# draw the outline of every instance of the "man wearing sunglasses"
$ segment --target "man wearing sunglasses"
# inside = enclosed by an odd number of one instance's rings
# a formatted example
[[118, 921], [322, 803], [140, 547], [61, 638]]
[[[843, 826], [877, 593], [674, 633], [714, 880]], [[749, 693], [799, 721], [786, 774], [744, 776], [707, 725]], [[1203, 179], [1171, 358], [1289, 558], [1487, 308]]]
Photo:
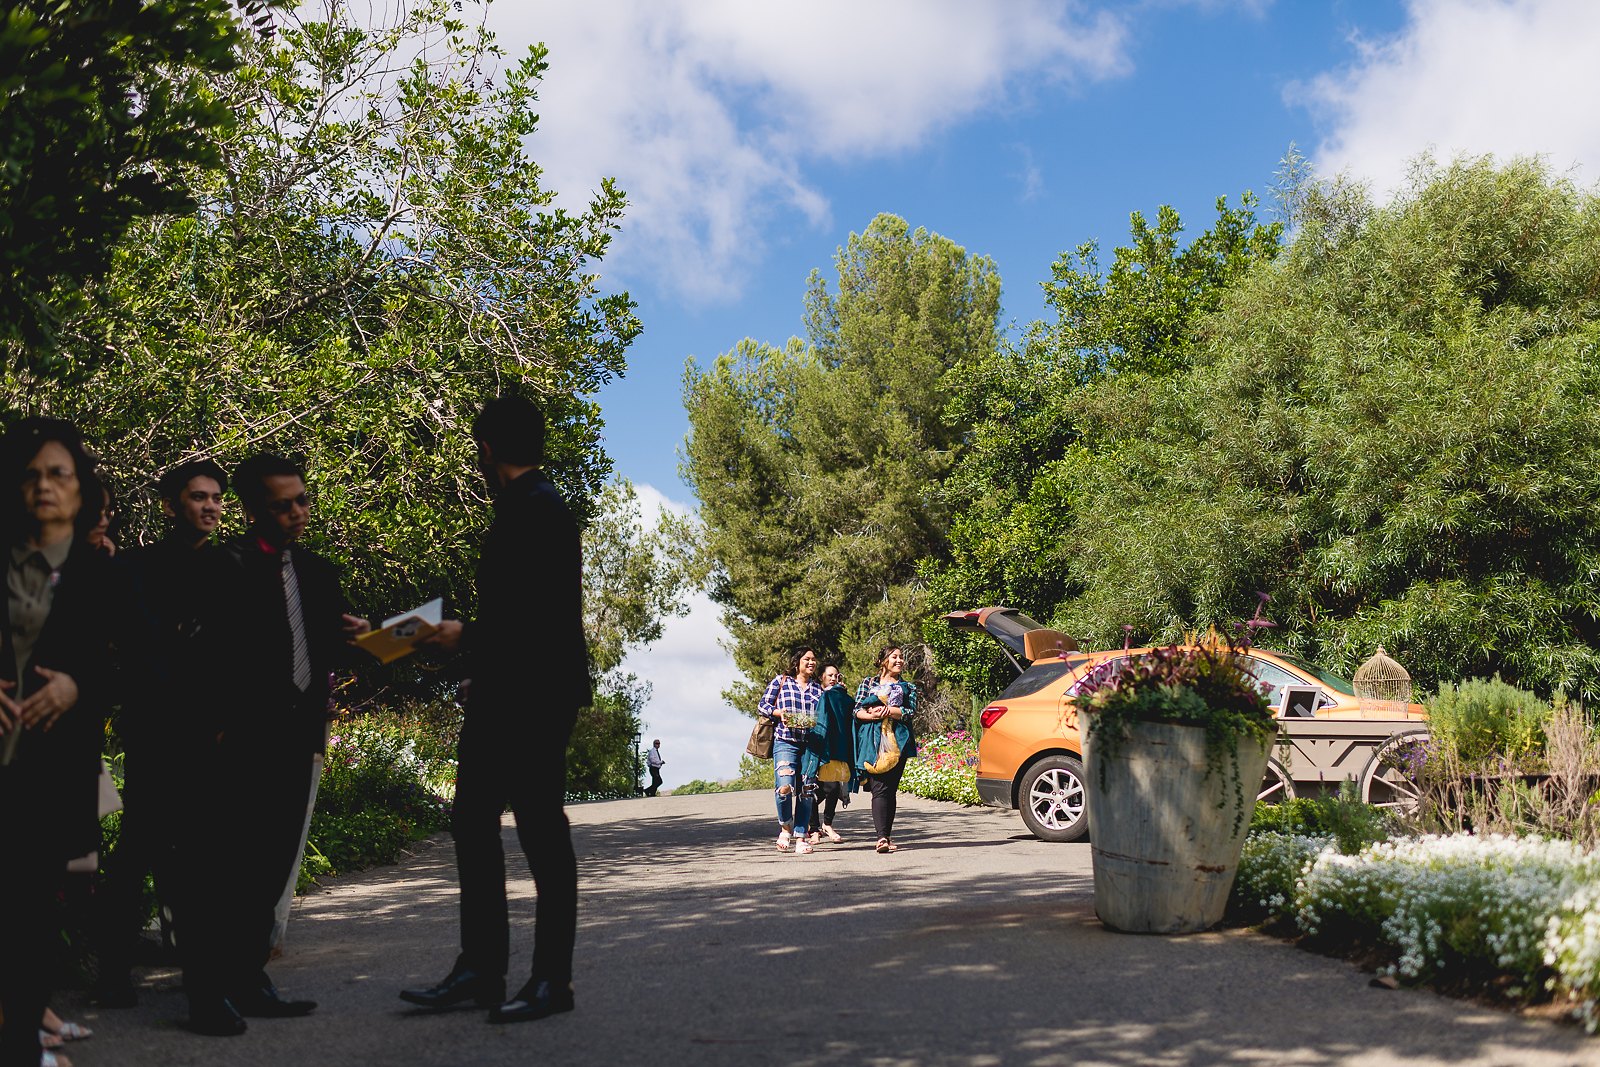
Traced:
[[349, 661], [349, 640], [371, 628], [368, 621], [352, 614], [334, 565], [301, 544], [310, 520], [310, 501], [301, 469], [285, 457], [264, 453], [246, 459], [234, 470], [233, 485], [249, 520], [248, 530], [225, 546], [234, 566], [226, 595], [234, 636], [229, 657], [237, 688], [219, 699], [231, 708], [222, 734], [216, 797], [220, 840], [236, 842], [220, 852], [215, 895], [226, 913], [214, 915], [215, 981], [190, 988], [192, 1029], [221, 1037], [244, 1032], [244, 1017], [286, 1017], [310, 1014], [315, 1001], [282, 999], [266, 974], [276, 904], [299, 862], [317, 761], [325, 746], [332, 672]]

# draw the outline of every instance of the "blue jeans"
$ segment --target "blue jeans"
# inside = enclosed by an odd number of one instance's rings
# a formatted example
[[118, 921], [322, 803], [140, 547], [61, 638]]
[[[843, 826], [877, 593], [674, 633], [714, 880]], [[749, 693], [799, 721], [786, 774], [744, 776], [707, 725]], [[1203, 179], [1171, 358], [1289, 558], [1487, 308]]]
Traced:
[[774, 740], [773, 755], [775, 771], [775, 796], [778, 820], [781, 827], [795, 829], [803, 836], [809, 824], [815, 790], [806, 788], [800, 777], [801, 748], [793, 742]]

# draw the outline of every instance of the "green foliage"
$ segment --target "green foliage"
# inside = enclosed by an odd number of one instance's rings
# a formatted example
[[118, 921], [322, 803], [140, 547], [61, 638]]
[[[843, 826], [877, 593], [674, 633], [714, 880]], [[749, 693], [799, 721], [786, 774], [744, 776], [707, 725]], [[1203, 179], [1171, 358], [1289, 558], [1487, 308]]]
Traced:
[[235, 70], [209, 77], [205, 91], [237, 115], [223, 142], [224, 170], [191, 176], [196, 212], [141, 221], [119, 246], [112, 271], [89, 291], [91, 306], [64, 324], [63, 343], [74, 360], [96, 362], [94, 371], [72, 388], [14, 369], [0, 384], [0, 405], [75, 418], [100, 448], [124, 504], [125, 540], [149, 541], [161, 524], [149, 482], [154, 472], [184, 458], [207, 453], [227, 464], [263, 447], [302, 457], [316, 502], [311, 544], [345, 566], [358, 608], [380, 615], [442, 593], [470, 616], [473, 548], [488, 512], [467, 429], [482, 400], [510, 387], [535, 396], [551, 414], [550, 472], [582, 519], [590, 518], [609, 468], [594, 391], [623, 371], [623, 353], [640, 328], [627, 294], [600, 295], [595, 267], [621, 217], [624, 197], [607, 181], [583, 211], [556, 210], [526, 147], [546, 60], [541, 48], [486, 75], [502, 59], [490, 36], [463, 24], [445, 0], [422, 0], [372, 27], [355, 23], [347, 5], [333, 5], [328, 23], [291, 16], [273, 40], [246, 39]]
[[866, 674], [879, 644], [901, 640], [921, 688], [929, 681], [914, 629], [926, 609], [916, 570], [918, 559], [942, 556], [948, 519], [937, 491], [963, 446], [964, 426], [945, 422], [947, 370], [996, 347], [1000, 281], [992, 263], [893, 216], [880, 215], [838, 253], [836, 293], [814, 272], [806, 299], [807, 340], [792, 339], [783, 349], [747, 340], [703, 368], [691, 360], [685, 369], [683, 394], [691, 425], [682, 471], [701, 503], [706, 553], [714, 563], [709, 591], [723, 610], [743, 680], [725, 695], [733, 705], [750, 714], [782, 655], [794, 646], [812, 645], [825, 661], [842, 656], [854, 677]]
[[1389, 838], [1394, 830], [1391, 818], [1385, 810], [1363, 802], [1358, 797], [1354, 782], [1345, 781], [1337, 794], [1323, 797], [1298, 797], [1275, 804], [1257, 803], [1251, 819], [1251, 833], [1273, 833], [1331, 838], [1342, 854], [1353, 855], [1366, 846]]
[[444, 796], [454, 795], [454, 741], [459, 732], [460, 711], [447, 706], [414, 706], [404, 711], [376, 710], [338, 720], [330, 738], [299, 885], [303, 887], [318, 874], [337, 874], [394, 862], [408, 844], [447, 827], [448, 811]]
[[771, 760], [759, 760], [747, 754], [742, 754], [737, 778], [721, 781], [695, 780], [672, 788], [671, 795], [691, 795], [756, 789], [771, 790], [775, 787], [774, 766]]
[[1070, 462], [1072, 485], [1095, 490], [1063, 495], [1062, 518], [1050, 528], [1066, 595], [1052, 611], [1025, 603], [1082, 641], [1116, 644], [1125, 621], [1159, 641], [1204, 628], [1256, 589], [1272, 593], [1278, 644], [1347, 675], [1381, 643], [1422, 683], [1498, 672], [1513, 686], [1600, 696], [1600, 592], [1590, 578], [1600, 566], [1600, 358], [1600, 199], [1532, 162], [1465, 161], [1444, 167], [1419, 163], [1410, 186], [1383, 207], [1341, 181], [1297, 189], [1294, 239], [1282, 254], [1232, 280], [1215, 312], [1202, 318], [1187, 369], [1163, 376], [1102, 375], [1072, 398], [1082, 452]]
[[234, 67], [242, 36], [226, 0], [70, 0], [13, 0], [0, 8], [0, 304], [0, 344], [7, 364], [55, 378], [91, 361], [99, 352], [81, 347], [69, 355], [55, 349], [60, 311], [72, 304], [77, 286], [108, 268], [114, 245], [136, 219], [191, 208], [190, 182], [194, 167], [216, 167], [220, 161], [215, 136], [226, 128], [232, 113], [210, 81]]
[[1427, 701], [1432, 747], [1448, 747], [1463, 766], [1477, 767], [1497, 760], [1515, 767], [1541, 755], [1544, 747], [1544, 730], [1551, 717], [1551, 705], [1533, 694], [1510, 685], [1497, 676], [1491, 680], [1473, 679], [1454, 685], [1446, 683]]
[[[1080, 587], [1072, 575], [1075, 511], [1095, 480], [1096, 444], [1084, 439], [1080, 397], [1091, 384], [1109, 376], [1158, 391], [1164, 378], [1188, 368], [1201, 337], [1204, 316], [1218, 308], [1223, 294], [1254, 265], [1271, 261], [1278, 252], [1282, 225], [1257, 223], [1254, 197], [1247, 193], [1237, 209], [1220, 197], [1214, 225], [1180, 248], [1181, 221], [1173, 208], [1161, 206], [1154, 228], [1137, 212], [1131, 218], [1131, 244], [1115, 249], [1110, 270], [1100, 267], [1097, 244], [1090, 242], [1058, 258], [1043, 289], [1056, 321], [1033, 323], [1020, 347], [1004, 346], [972, 353], [946, 375], [950, 423], [970, 427], [970, 442], [942, 490], [951, 512], [948, 562], [932, 559], [925, 567], [932, 613], [1006, 603], [1048, 622]], [[957, 677], [973, 692], [991, 697], [1012, 679], [1012, 670], [989, 639], [950, 632], [935, 621], [924, 628], [944, 673]]]

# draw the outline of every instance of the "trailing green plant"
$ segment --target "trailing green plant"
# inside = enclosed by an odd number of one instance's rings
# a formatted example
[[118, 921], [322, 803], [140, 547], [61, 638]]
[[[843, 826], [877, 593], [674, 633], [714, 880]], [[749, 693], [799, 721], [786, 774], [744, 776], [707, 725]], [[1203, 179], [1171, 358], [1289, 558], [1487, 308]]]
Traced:
[[[1132, 657], [1121, 671], [1106, 675], [1080, 696], [1079, 708], [1085, 711], [1090, 738], [1105, 756], [1114, 755], [1129, 739], [1134, 723], [1160, 723], [1203, 727], [1206, 737], [1207, 777], [1218, 773], [1232, 789], [1236, 831], [1247, 815], [1245, 788], [1238, 764], [1238, 749], [1246, 740], [1268, 746], [1277, 734], [1277, 723], [1262, 686], [1246, 668], [1240, 655], [1249, 643], [1215, 639], [1193, 647], [1162, 647]], [[1105, 761], [1101, 761], [1100, 779], [1104, 787]], [[1218, 808], [1228, 805], [1224, 795]]]

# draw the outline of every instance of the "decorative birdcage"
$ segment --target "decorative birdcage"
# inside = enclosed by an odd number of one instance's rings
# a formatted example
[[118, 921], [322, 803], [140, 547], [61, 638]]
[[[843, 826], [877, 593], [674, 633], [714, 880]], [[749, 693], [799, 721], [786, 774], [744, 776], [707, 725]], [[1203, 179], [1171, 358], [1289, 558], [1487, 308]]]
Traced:
[[1353, 678], [1354, 688], [1362, 714], [1393, 715], [1403, 712], [1412, 699], [1413, 690], [1410, 675], [1400, 664], [1386, 654], [1385, 649], [1380, 644], [1375, 654], [1358, 669]]

